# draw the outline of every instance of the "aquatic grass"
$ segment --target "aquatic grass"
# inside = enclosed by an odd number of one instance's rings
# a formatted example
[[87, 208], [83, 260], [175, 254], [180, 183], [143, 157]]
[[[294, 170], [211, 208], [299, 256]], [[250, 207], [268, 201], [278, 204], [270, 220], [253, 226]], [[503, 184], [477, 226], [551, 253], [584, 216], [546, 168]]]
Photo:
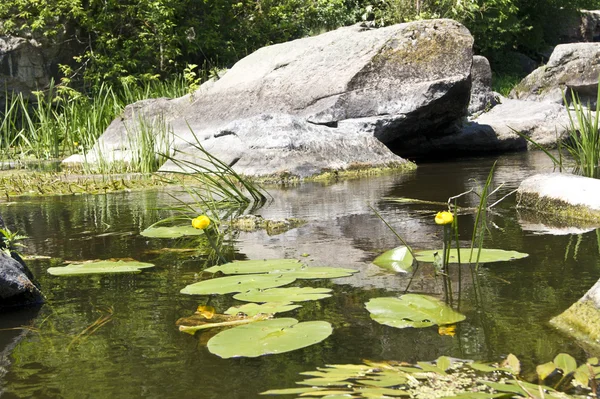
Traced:
[[50, 83], [48, 87], [42, 91], [34, 92], [32, 98], [20, 93], [6, 93], [6, 98], [3, 119], [0, 123], [0, 159], [32, 157], [38, 159], [54, 159], [77, 152], [80, 148], [89, 149], [108, 126], [123, 110], [126, 105], [144, 99], [160, 97], [174, 98], [183, 96], [188, 92], [183, 75], [178, 75], [168, 80], [149, 79], [123, 83], [119, 88], [102, 83], [91, 92], [84, 93], [76, 91], [63, 84]]
[[[600, 79], [599, 81], [596, 102], [596, 110], [592, 111], [589, 102], [585, 108], [576, 92], [571, 90], [572, 105], [573, 109], [567, 107], [570, 124], [569, 131], [569, 139], [564, 142], [564, 146], [575, 161], [574, 173], [587, 177], [596, 178], [600, 177], [599, 169], [598, 169], [600, 158], [600, 133], [599, 128], [600, 106]], [[563, 94], [565, 104], [567, 104], [566, 96]]]
[[572, 89], [570, 92], [570, 105], [566, 94], [563, 91], [563, 101], [566, 106], [569, 120], [568, 133], [568, 138], [564, 139], [557, 136], [557, 145], [559, 154], [558, 158], [551, 154], [548, 150], [531, 138], [523, 133], [511, 128], [511, 130], [540, 150], [544, 152], [559, 170], [561, 172], [565, 169], [563, 159], [563, 151], [565, 148], [575, 163], [573, 173], [587, 177], [594, 178], [600, 178], [599, 164], [600, 162], [600, 133], [599, 129], [600, 109], [600, 76], [599, 79], [595, 110], [592, 109], [589, 103], [585, 107], [578, 95]]

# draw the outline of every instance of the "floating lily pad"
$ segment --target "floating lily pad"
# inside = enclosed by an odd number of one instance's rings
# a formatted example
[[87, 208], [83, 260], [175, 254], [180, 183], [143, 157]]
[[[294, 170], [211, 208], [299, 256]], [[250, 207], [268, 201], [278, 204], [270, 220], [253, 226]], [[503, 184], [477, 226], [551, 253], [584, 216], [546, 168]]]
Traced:
[[412, 267], [414, 262], [414, 259], [408, 247], [404, 246], [401, 246], [385, 252], [376, 258], [373, 263], [378, 266], [391, 271], [399, 273], [406, 273], [412, 271]]
[[276, 302], [270, 302], [262, 304], [251, 303], [240, 306], [234, 307], [230, 307], [224, 314], [231, 315], [236, 315], [242, 313], [250, 317], [254, 316], [258, 314], [272, 314], [281, 313], [293, 310], [297, 308], [301, 307], [301, 305], [295, 305], [289, 302], [282, 303]]
[[220, 272], [227, 274], [247, 274], [264, 273], [300, 269], [303, 265], [298, 260], [290, 259], [273, 259], [269, 260], [253, 260], [233, 262], [218, 266], [214, 266], [206, 269], [204, 271], [213, 273]]
[[184, 236], [196, 236], [204, 234], [203, 230], [197, 229], [189, 225], [184, 225], [180, 226], [169, 226], [151, 227], [146, 229], [140, 233], [143, 236], [151, 238], [178, 238]]
[[135, 261], [126, 261], [120, 260], [118, 261], [102, 260], [100, 261], [95, 261], [78, 263], [74, 263], [64, 267], [52, 267], [47, 269], [47, 272], [52, 275], [59, 276], [81, 275], [88, 274], [103, 274], [126, 273], [137, 273], [141, 272], [141, 269], [154, 267], [154, 265], [150, 263], [139, 262]]
[[[527, 257], [528, 254], [515, 251], [509, 251], [498, 249], [487, 249], [483, 248], [479, 256], [479, 263], [485, 263], [507, 261], [519, 259]], [[443, 250], [429, 250], [416, 252], [415, 256], [418, 261], [427, 262], [434, 262], [434, 253], [442, 254]], [[470, 248], [461, 248], [460, 251], [461, 263], [469, 263], [469, 259], [471, 256], [471, 263], [475, 263], [477, 260], [477, 249], [473, 250], [472, 257]], [[450, 258], [449, 263], [458, 263], [458, 253], [456, 249], [450, 249]]]
[[282, 271], [280, 275], [288, 276], [292, 276], [298, 279], [312, 279], [333, 278], [348, 277], [355, 273], [359, 270], [331, 267], [309, 267], [305, 266], [301, 268], [293, 270], [286, 271]]
[[434, 325], [440, 325], [453, 324], [464, 320], [465, 316], [457, 312], [441, 301], [435, 298], [423, 295], [415, 294], [407, 294], [397, 298], [392, 297], [374, 298], [366, 303], [366, 308], [371, 314], [372, 319], [382, 324], [398, 328], [414, 327], [417, 328], [428, 327]]
[[331, 324], [324, 321], [299, 322], [292, 318], [278, 318], [240, 326], [219, 333], [208, 341], [208, 348], [210, 352], [222, 358], [243, 357], [256, 357], [268, 354], [275, 354], [287, 352], [306, 347], [321, 342], [332, 334]]
[[291, 287], [287, 288], [274, 288], [263, 290], [257, 289], [241, 293], [234, 296], [235, 299], [243, 301], [252, 302], [297, 302], [315, 300], [326, 298], [330, 296], [331, 289], [323, 288], [301, 287]]
[[230, 276], [201, 281], [187, 286], [179, 292], [186, 294], [197, 295], [224, 294], [239, 292], [243, 292], [255, 289], [263, 289], [283, 286], [291, 283], [295, 281], [295, 277], [290, 277], [278, 275], [256, 274], [258, 275], [240, 275]]

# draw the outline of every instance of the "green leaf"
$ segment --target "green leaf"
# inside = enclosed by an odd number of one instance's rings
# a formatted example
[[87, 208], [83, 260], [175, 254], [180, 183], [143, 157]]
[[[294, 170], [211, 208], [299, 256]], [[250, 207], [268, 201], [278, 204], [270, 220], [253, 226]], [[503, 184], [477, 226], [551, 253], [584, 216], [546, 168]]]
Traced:
[[468, 366], [478, 371], [486, 372], [486, 373], [490, 372], [499, 371], [498, 367], [494, 367], [488, 364], [480, 363], [468, 363]]
[[278, 389], [270, 390], [260, 393], [262, 395], [280, 395], [299, 394], [309, 392], [322, 391], [322, 389], [321, 388], [311, 387], [303, 387], [301, 388], [294, 388]]
[[340, 268], [330, 267], [302, 267], [304, 268], [287, 271], [282, 271], [280, 274], [284, 276], [292, 276], [298, 279], [311, 279], [334, 278], [348, 277], [355, 273], [359, 270], [351, 269]]
[[556, 366], [553, 362], [547, 362], [536, 367], [536, 371], [540, 380], [544, 380], [545, 379], [555, 371], [557, 367]]
[[590, 381], [590, 371], [589, 366], [588, 364], [584, 364], [577, 368], [573, 376], [575, 380], [585, 387], [587, 387]]
[[392, 397], [409, 396], [409, 393], [405, 391], [394, 389], [382, 387], [367, 387], [365, 388], [355, 388], [354, 392], [362, 395], [362, 397], [369, 398], [379, 398]]
[[219, 266], [215, 266], [205, 269], [204, 271], [213, 273], [220, 272], [227, 274], [244, 274], [265, 273], [294, 270], [302, 268], [303, 264], [297, 260], [291, 259], [273, 259], [269, 260], [256, 260], [238, 261], [224, 264]]
[[141, 272], [141, 269], [154, 267], [154, 265], [150, 263], [139, 262], [135, 261], [125, 261], [121, 260], [117, 261], [111, 261], [105, 260], [103, 261], [93, 261], [80, 263], [76, 263], [63, 267], [52, 267], [47, 269], [48, 273], [55, 276], [65, 276], [91, 274], [103, 274], [126, 273], [137, 273]]
[[324, 321], [315, 321], [299, 323], [293, 318], [279, 318], [254, 323], [223, 331], [211, 338], [208, 343], [208, 348], [210, 352], [222, 358], [243, 357], [256, 357], [268, 354], [275, 354], [287, 352], [306, 347], [321, 342], [332, 334], [331, 324]]
[[502, 368], [503, 367], [507, 368], [510, 372], [516, 375], [520, 374], [521, 369], [520, 368], [520, 362], [517, 357], [513, 354], [512, 353], [507, 356], [507, 357], [502, 364]]
[[[479, 263], [485, 263], [507, 261], [524, 258], [528, 256], [528, 254], [515, 251], [509, 251], [498, 249], [487, 249], [483, 248], [479, 257]], [[420, 251], [415, 254], [417, 261], [433, 263], [434, 261], [434, 255], [436, 252], [443, 253], [443, 250], [434, 250]], [[461, 263], [469, 263], [469, 258], [471, 254], [471, 248], [461, 248], [460, 253]], [[450, 256], [449, 263], [458, 263], [457, 251], [455, 248], [450, 250]], [[477, 262], [477, 249], [475, 249], [472, 254], [471, 263]]]
[[577, 364], [575, 359], [570, 355], [563, 353], [556, 355], [553, 361], [557, 368], [559, 368], [565, 375], [569, 374], [577, 369]]
[[[255, 275], [237, 275], [211, 279], [198, 282], [187, 286], [179, 292], [184, 294], [197, 295], [222, 294], [241, 292], [257, 289], [262, 289], [282, 286], [294, 282], [296, 278], [290, 277], [285, 277], [278, 275], [259, 274]], [[264, 301], [267, 302], [274, 302], [272, 301]]]
[[377, 257], [373, 262], [376, 266], [399, 273], [406, 273], [412, 271], [412, 267], [414, 263], [414, 259], [408, 248], [405, 246], [401, 246], [385, 252]]
[[436, 360], [436, 364], [438, 368], [445, 371], [450, 368], [451, 364], [452, 366], [452, 361], [449, 357], [443, 356], [441, 356]]
[[372, 319], [382, 324], [398, 328], [415, 327], [415, 328], [428, 327], [434, 325], [438, 325], [453, 324], [464, 320], [465, 316], [455, 311], [447, 305], [435, 298], [423, 295], [415, 294], [407, 294], [397, 298], [390, 297], [374, 298], [366, 303], [366, 308], [371, 314]]
[[257, 289], [241, 293], [234, 296], [234, 298], [241, 301], [254, 302], [297, 302], [315, 300], [326, 298], [330, 296], [331, 289], [323, 288], [301, 287], [291, 287], [287, 288], [275, 288], [263, 290]]
[[140, 233], [142, 236], [150, 238], [178, 238], [184, 236], [196, 236], [204, 234], [203, 230], [196, 229], [190, 225], [185, 225], [183, 226], [172, 226], [168, 227], [164, 226], [158, 227], [151, 227], [146, 229]]
[[368, 377], [362, 378], [358, 380], [361, 384], [370, 386], [381, 387], [391, 387], [400, 385], [405, 383], [408, 381], [407, 376], [397, 371], [389, 370], [378, 372], [378, 373], [374, 375], [369, 375]]
[[274, 302], [270, 302], [262, 304], [250, 303], [235, 307], [231, 307], [224, 313], [230, 315], [237, 315], [238, 313], [242, 313], [250, 317], [259, 314], [272, 314], [281, 313], [293, 310], [302, 306], [300, 305], [295, 305], [289, 302], [282, 303]]
[[435, 373], [441, 375], [447, 375], [447, 373], [443, 370], [435, 365], [430, 364], [425, 362], [417, 362], [417, 365], [425, 372], [430, 372]]

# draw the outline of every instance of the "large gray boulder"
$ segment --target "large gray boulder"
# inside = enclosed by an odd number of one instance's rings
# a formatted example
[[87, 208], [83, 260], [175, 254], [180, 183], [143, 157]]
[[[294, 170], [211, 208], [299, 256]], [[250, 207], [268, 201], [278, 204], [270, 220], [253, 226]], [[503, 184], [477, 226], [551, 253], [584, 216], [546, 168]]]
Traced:
[[555, 147], [557, 140], [568, 136], [569, 118], [565, 107], [556, 103], [515, 100], [498, 97], [499, 103], [490, 110], [479, 114], [463, 123], [462, 129], [457, 133], [429, 140], [428, 154], [436, 153], [445, 154], [479, 154], [487, 152], [521, 151], [534, 148], [534, 146], [515, 132], [517, 131], [529, 137], [544, 147]]
[[[353, 162], [379, 165], [393, 160], [399, 164], [403, 160], [390, 154], [377, 140], [399, 154], [410, 153], [414, 145], [451, 132], [466, 113], [470, 97], [473, 38], [465, 27], [452, 20], [429, 20], [396, 25], [379, 29], [367, 29], [357, 26], [343, 28], [317, 36], [262, 48], [238, 62], [219, 80], [203, 86], [194, 95], [174, 100], [156, 100], [133, 104], [112, 123], [91, 152], [85, 155], [91, 163], [98, 154], [126, 160], [132, 149], [132, 137], [138, 129], [140, 117], [147, 121], [159, 120], [171, 129], [175, 137], [171, 145], [178, 149], [174, 157], [186, 152], [191, 158], [198, 155], [188, 143], [197, 139], [202, 143], [209, 140], [214, 155], [219, 158], [230, 158], [237, 171], [248, 175], [286, 173], [305, 176], [321, 169], [338, 169], [346, 167]], [[70, 157], [65, 162], [82, 162], [84, 157]], [[347, 155], [362, 153], [361, 157], [351, 160]], [[306, 167], [319, 158], [314, 167]], [[302, 137], [308, 132], [312, 135], [307, 138]], [[238, 155], [232, 157], [230, 149]]]
[[597, 97], [598, 79], [600, 72], [600, 43], [576, 43], [572, 44], [564, 44], [556, 46], [547, 64], [537, 69], [521, 81], [513, 90], [510, 95], [511, 98], [536, 101], [548, 101], [563, 104], [563, 93], [569, 98], [571, 90], [577, 94], [585, 104], [589, 101], [594, 106]]
[[488, 59], [482, 56], [477, 55], [473, 57], [472, 74], [472, 81], [471, 96], [468, 111], [470, 115], [488, 110], [495, 106], [498, 102], [492, 90], [492, 72]]

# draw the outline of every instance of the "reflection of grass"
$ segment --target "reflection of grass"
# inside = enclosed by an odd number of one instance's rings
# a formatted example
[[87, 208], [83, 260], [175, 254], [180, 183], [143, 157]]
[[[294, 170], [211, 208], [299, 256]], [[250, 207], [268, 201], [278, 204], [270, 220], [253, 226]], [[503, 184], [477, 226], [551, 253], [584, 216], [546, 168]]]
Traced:
[[83, 340], [88, 338], [96, 332], [100, 328], [105, 325], [112, 320], [114, 309], [112, 306], [98, 307], [96, 310], [101, 313], [101, 316], [76, 336], [74, 337], [67, 347], [68, 352], [72, 346], [79, 343]]

